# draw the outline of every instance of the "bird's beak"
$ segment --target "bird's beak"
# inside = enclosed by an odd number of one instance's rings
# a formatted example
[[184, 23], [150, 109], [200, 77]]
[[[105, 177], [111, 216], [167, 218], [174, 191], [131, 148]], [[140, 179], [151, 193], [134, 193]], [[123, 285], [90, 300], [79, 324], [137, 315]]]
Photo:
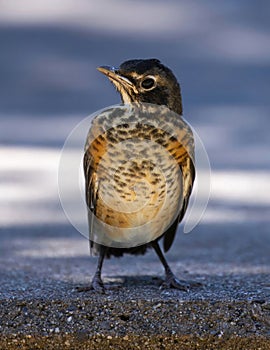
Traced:
[[96, 69], [105, 75], [115, 84], [119, 83], [124, 86], [127, 86], [132, 87], [133, 85], [130, 80], [120, 74], [117, 68], [108, 66], [101, 66]]

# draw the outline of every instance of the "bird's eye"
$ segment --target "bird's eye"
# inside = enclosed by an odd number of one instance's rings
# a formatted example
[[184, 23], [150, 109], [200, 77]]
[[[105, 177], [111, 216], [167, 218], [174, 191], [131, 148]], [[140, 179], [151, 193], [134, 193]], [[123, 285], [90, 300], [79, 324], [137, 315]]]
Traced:
[[156, 85], [156, 81], [154, 77], [150, 76], [146, 77], [141, 83], [141, 87], [146, 90], [150, 90], [154, 88]]

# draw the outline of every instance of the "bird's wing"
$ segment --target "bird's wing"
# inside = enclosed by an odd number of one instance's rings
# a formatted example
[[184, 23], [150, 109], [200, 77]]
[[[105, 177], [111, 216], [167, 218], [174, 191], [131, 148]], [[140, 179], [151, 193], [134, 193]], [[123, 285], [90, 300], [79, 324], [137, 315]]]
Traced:
[[[91, 234], [92, 234], [91, 230], [92, 226], [91, 220], [93, 217], [93, 215], [91, 215], [90, 216], [91, 212], [95, 214], [97, 197], [97, 188], [95, 180], [95, 174], [93, 166], [93, 159], [89, 151], [90, 150], [86, 150], [83, 161], [84, 168], [85, 182], [85, 188], [86, 202], [88, 209], [89, 232], [89, 238], [91, 238]], [[94, 242], [89, 239], [90, 245], [90, 249], [94, 248], [93, 247], [93, 243]]]
[[178, 224], [180, 223], [184, 216], [186, 212], [188, 206], [189, 200], [192, 190], [195, 177], [194, 154], [193, 155], [194, 146], [192, 133], [190, 128], [188, 131], [190, 138], [189, 144], [189, 148], [190, 152], [186, 152], [179, 163], [179, 166], [181, 170], [183, 179], [183, 202], [182, 207], [178, 216], [170, 227], [165, 233], [163, 243], [164, 251], [167, 252], [170, 248], [174, 240], [175, 235], [177, 231]]
[[94, 206], [95, 198], [96, 194], [94, 190], [93, 181], [93, 172], [92, 161], [92, 157], [90, 153], [86, 151], [84, 155], [83, 163], [84, 165], [85, 185], [86, 202], [89, 209], [93, 210]]

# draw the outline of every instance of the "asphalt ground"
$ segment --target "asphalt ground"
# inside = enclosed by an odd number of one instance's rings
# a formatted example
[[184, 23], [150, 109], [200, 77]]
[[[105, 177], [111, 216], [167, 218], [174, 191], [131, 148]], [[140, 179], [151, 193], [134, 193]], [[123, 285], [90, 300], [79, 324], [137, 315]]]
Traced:
[[179, 231], [175, 244], [167, 256], [173, 270], [178, 277], [197, 282], [202, 285], [193, 288], [188, 292], [162, 288], [163, 269], [153, 251], [149, 251], [145, 256], [128, 256], [106, 260], [103, 273], [105, 283], [108, 288], [103, 296], [91, 291], [79, 293], [76, 288], [88, 285], [95, 269], [96, 259], [89, 257], [87, 240], [81, 236], [69, 225], [50, 225], [2, 229], [0, 236], [1, 295], [0, 314], [0, 349], [11, 349], [67, 348], [76, 349], [123, 348], [169, 349], [270, 349], [270, 289], [269, 268], [270, 264], [269, 249], [270, 238], [266, 225], [255, 223], [247, 224], [201, 224], [192, 233], [185, 235]]

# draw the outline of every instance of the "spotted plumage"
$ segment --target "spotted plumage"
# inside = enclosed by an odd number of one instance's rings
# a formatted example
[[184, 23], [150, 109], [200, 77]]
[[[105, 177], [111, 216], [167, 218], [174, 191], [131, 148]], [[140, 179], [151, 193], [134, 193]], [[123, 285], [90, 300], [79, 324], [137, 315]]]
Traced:
[[[120, 109], [108, 109], [94, 119], [88, 135], [85, 147], [84, 164], [86, 191], [86, 199], [89, 210], [89, 218], [90, 240], [91, 249], [99, 254], [99, 261], [96, 273], [90, 287], [98, 291], [105, 291], [101, 277], [101, 270], [104, 257], [121, 256], [125, 253], [144, 254], [149, 247], [154, 247], [165, 269], [166, 275], [166, 284], [171, 287], [186, 289], [188, 285], [182, 281], [177, 280], [171, 271], [158, 245], [158, 241], [162, 236], [165, 253], [171, 247], [179, 223], [182, 219], [186, 211], [195, 176], [194, 161], [194, 143], [191, 129], [181, 117], [182, 111], [182, 104], [180, 87], [173, 73], [156, 59], [125, 61], [118, 69], [107, 67], [97, 68], [107, 76], [119, 92], [124, 104]], [[131, 229], [149, 223], [147, 233], [148, 243], [130, 248], [107, 247], [93, 241], [93, 215], [114, 228], [109, 234], [116, 239], [121, 239], [121, 229], [127, 228]], [[125, 210], [131, 206], [140, 210]], [[134, 160], [132, 157], [135, 152], [137, 156]]]

